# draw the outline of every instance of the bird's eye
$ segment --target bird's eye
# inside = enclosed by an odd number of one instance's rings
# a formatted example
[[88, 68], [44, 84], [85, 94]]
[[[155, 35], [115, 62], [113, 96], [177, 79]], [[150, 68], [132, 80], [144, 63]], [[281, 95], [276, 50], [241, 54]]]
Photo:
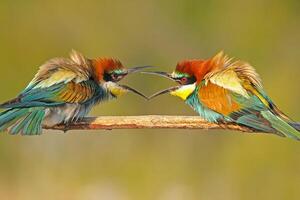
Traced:
[[182, 85], [192, 84], [196, 82], [196, 78], [193, 76], [191, 77], [183, 77], [177, 80], [178, 83]]
[[123, 74], [118, 74], [112, 73], [111, 76], [111, 80], [115, 82], [117, 82], [124, 78], [125, 75]]
[[118, 79], [118, 75], [116, 74], [112, 74], [111, 76], [113, 80], [117, 80]]
[[114, 73], [104, 73], [104, 75], [103, 79], [106, 81], [111, 81], [116, 82], [122, 79], [123, 77], [123, 75], [121, 75]]
[[182, 83], [180, 84], [185, 84], [188, 80], [188, 78], [187, 77], [183, 77], [184, 78], [181, 78], [180, 82]]

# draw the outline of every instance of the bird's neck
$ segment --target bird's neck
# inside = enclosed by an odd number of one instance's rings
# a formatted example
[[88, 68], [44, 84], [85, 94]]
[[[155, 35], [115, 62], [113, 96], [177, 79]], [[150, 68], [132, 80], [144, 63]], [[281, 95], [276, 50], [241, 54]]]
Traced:
[[194, 64], [193, 67], [193, 73], [194, 73], [197, 80], [197, 84], [200, 84], [204, 77], [209, 73], [214, 70], [214, 65], [212, 65], [212, 63], [208, 60], [209, 61], [202, 62], [199, 64]]
[[96, 82], [100, 83], [104, 81], [103, 78], [103, 76], [104, 72], [103, 67], [101, 62], [98, 61], [100, 60], [94, 59], [92, 61], [91, 59], [91, 64], [93, 73], [93, 77]]

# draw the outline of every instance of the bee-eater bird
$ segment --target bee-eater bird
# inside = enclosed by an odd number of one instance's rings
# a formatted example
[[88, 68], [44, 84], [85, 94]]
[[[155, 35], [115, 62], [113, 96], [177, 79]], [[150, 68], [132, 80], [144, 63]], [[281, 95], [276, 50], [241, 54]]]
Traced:
[[201, 117], [210, 122], [216, 123], [221, 122], [234, 122], [238, 124], [246, 126], [253, 130], [263, 132], [274, 133], [278, 135], [300, 140], [300, 128], [299, 123], [294, 122], [280, 111], [264, 91], [259, 76], [251, 65], [242, 61], [234, 61], [222, 52], [221, 52], [210, 59], [204, 60], [185, 60], [178, 63], [174, 72], [171, 74], [164, 72], [146, 72], [144, 73], [156, 74], [170, 79], [179, 83], [179, 86], [172, 87], [156, 93], [150, 97], [150, 99], [162, 94], [167, 93], [181, 98], [197, 112]]
[[86, 116], [93, 106], [103, 101], [115, 98], [129, 91], [137, 94], [147, 99], [148, 98], [136, 90], [128, 86], [117, 84], [127, 75], [148, 67], [144, 66], [127, 69], [123, 66], [121, 62], [115, 59], [107, 58], [102, 58], [90, 59], [86, 58], [80, 53], [73, 50], [70, 55], [70, 58], [55, 58], [48, 61], [40, 67], [38, 72], [33, 79], [21, 94], [15, 98], [0, 105], [0, 108], [7, 109], [0, 114], [0, 131], [7, 131], [12, 134], [35, 135], [42, 133], [42, 125], [51, 126], [63, 123], [67, 125], [72, 122], [79, 120]]

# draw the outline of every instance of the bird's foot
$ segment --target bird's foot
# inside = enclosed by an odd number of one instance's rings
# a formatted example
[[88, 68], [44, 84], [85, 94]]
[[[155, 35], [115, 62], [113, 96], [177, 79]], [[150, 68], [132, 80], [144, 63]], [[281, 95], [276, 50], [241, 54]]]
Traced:
[[61, 124], [63, 125], [63, 127], [62, 131], [65, 133], [69, 130], [71, 129], [69, 128], [71, 123], [70, 122], [66, 122], [66, 123]]

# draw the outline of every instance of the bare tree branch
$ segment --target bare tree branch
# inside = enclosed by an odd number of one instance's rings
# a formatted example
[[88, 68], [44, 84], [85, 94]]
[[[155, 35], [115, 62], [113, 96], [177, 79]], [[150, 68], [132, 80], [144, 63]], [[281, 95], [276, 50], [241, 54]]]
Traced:
[[98, 130], [102, 129], [106, 130], [117, 129], [206, 129], [204, 130], [213, 129], [223, 129], [232, 130], [251, 133], [256, 132], [251, 129], [244, 126], [239, 125], [232, 123], [221, 123], [217, 124], [208, 122], [197, 116], [177, 116], [155, 115], [147, 115], [145, 116], [104, 116], [92, 118], [93, 117], [83, 119], [83, 120], [73, 124], [65, 125], [59, 125], [52, 127], [43, 127], [46, 129], [63, 130], [61, 131], [74, 130]]

